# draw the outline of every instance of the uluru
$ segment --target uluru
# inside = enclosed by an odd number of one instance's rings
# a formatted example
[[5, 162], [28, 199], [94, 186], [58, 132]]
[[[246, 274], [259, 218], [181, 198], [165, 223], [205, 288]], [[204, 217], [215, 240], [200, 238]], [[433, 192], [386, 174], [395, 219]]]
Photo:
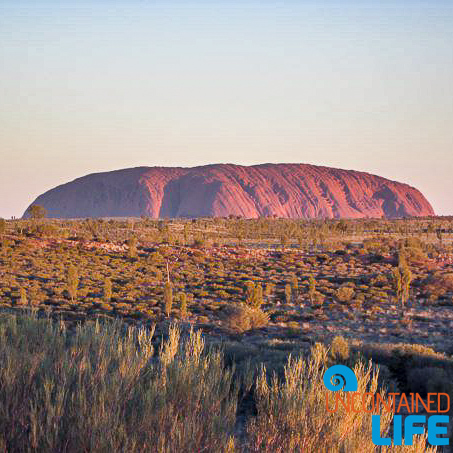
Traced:
[[[44, 207], [49, 217], [56, 218], [113, 217], [136, 217], [145, 216], [153, 218], [200, 217], [222, 217], [232, 215], [250, 218], [275, 216], [289, 218], [390, 218], [434, 215], [433, 208], [420, 191], [406, 184], [363, 172], [304, 164], [264, 164], [248, 166], [229, 164], [215, 164], [189, 168], [175, 167], [140, 167], [86, 175], [52, 189], [37, 197], [33, 203]], [[29, 216], [30, 206], [24, 213], [24, 218]]]

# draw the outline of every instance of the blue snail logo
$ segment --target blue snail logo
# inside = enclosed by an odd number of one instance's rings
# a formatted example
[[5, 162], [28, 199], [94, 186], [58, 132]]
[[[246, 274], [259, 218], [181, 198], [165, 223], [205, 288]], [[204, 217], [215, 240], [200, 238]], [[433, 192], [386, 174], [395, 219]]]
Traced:
[[325, 373], [323, 379], [324, 384], [327, 389], [334, 392], [339, 391], [339, 390], [356, 392], [358, 388], [358, 384], [357, 379], [353, 371], [348, 367], [344, 365], [334, 365], [329, 368]]

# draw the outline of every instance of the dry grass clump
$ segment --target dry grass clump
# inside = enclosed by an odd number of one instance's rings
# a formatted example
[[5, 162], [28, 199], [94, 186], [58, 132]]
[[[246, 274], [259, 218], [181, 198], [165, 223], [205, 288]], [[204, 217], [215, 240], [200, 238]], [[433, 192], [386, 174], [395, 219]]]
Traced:
[[224, 370], [222, 354], [214, 351], [206, 353], [200, 333], [191, 332], [186, 340], [181, 340], [179, 331], [173, 327], [157, 355], [153, 358], [152, 334], [142, 329], [130, 328], [126, 330], [121, 323], [107, 324], [92, 323], [77, 327], [76, 333], [69, 333], [62, 325], [31, 316], [19, 317], [9, 315], [0, 319], [0, 451], [39, 451], [62, 452], [99, 451], [225, 451], [231, 447], [231, 435], [235, 418], [238, 390], [233, 381], [233, 370]]
[[268, 315], [259, 308], [256, 308], [242, 304], [236, 305], [229, 305], [223, 308], [221, 318], [227, 327], [236, 332], [241, 333], [249, 330], [266, 326], [269, 321]]
[[[377, 447], [372, 443], [371, 414], [357, 413], [353, 412], [347, 413], [341, 405], [336, 413], [326, 412], [326, 391], [323, 382], [323, 376], [328, 366], [328, 351], [322, 344], [316, 344], [312, 350], [309, 360], [289, 358], [285, 371], [284, 380], [280, 380], [274, 375], [269, 383], [264, 366], [257, 380], [255, 394], [257, 410], [257, 416], [248, 423], [247, 427], [249, 452], [375, 452]], [[360, 362], [353, 368], [358, 380], [358, 393], [378, 392], [378, 370], [374, 368], [371, 363], [367, 366]], [[393, 414], [385, 412], [375, 412], [381, 414], [381, 428], [383, 435], [389, 429]], [[405, 447], [405, 451], [424, 452], [425, 438], [415, 440], [413, 447]], [[341, 397], [345, 398], [345, 392], [340, 392]], [[381, 390], [381, 395], [385, 396], [385, 392]]]
[[333, 359], [339, 361], [345, 361], [349, 358], [350, 354], [350, 350], [348, 341], [344, 337], [340, 336], [336, 336], [332, 341], [330, 352]]

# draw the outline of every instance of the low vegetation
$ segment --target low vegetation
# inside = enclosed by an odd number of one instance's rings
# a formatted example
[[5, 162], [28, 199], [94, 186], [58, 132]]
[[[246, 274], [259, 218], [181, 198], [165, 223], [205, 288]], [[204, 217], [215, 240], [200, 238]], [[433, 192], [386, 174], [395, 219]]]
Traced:
[[[366, 414], [346, 413], [343, 409], [333, 414], [326, 411], [322, 377], [330, 362], [329, 351], [324, 345], [316, 344], [307, 358], [289, 358], [282, 378], [275, 375], [270, 381], [264, 366], [258, 374], [253, 390], [256, 412], [243, 425], [244, 437], [237, 436], [236, 420], [238, 404], [251, 387], [253, 375], [236, 373], [235, 367], [227, 366], [221, 349], [206, 348], [200, 331], [184, 332], [172, 324], [157, 350], [152, 343], [153, 332], [141, 328], [129, 327], [119, 322], [88, 322], [70, 331], [63, 321], [57, 322], [48, 318], [40, 319], [35, 315], [16, 315], [3, 313], [0, 319], [0, 446], [4, 451], [48, 451], [63, 452], [96, 451], [172, 451], [264, 452], [375, 451], [371, 441], [371, 418]], [[354, 368], [359, 384], [359, 392], [380, 392], [385, 398], [385, 388], [378, 389], [378, 370], [359, 361]], [[418, 452], [435, 450], [425, 448], [425, 437], [418, 437], [413, 447], [406, 447], [404, 451]], [[383, 434], [389, 430], [392, 413], [382, 413]]]
[[7, 451], [129, 451], [219, 451], [228, 451], [235, 421], [238, 388], [233, 379], [233, 370], [224, 368], [221, 352], [215, 351], [206, 352], [200, 333], [191, 331], [184, 339], [177, 327], [171, 327], [167, 339], [155, 353], [151, 340], [153, 332], [113, 323], [89, 322], [69, 332], [64, 324], [34, 317], [4, 315], [0, 321], [0, 449]]
[[[426, 394], [433, 391], [453, 394], [453, 342], [450, 333], [453, 322], [453, 219], [447, 218], [380, 220], [197, 219], [175, 220], [128, 219], [47, 220], [40, 209], [30, 220], [0, 221], [0, 412], [0, 451], [92, 451], [95, 445], [100, 451], [323, 451], [371, 451], [368, 419], [353, 419], [354, 430], [344, 434], [347, 425], [335, 417], [314, 419], [309, 414], [323, 414], [319, 399], [320, 372], [331, 363], [345, 363], [357, 369], [365, 387]], [[407, 451], [424, 451], [424, 438], [417, 439], [418, 445]]]

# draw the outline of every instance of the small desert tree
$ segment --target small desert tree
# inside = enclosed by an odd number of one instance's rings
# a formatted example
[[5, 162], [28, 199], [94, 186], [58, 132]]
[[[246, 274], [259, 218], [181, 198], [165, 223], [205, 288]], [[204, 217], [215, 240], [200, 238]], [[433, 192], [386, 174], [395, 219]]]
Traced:
[[253, 282], [252, 281], [248, 281], [245, 283], [245, 287], [246, 303], [249, 305], [253, 305], [254, 296], [255, 286]]
[[106, 303], [109, 303], [111, 299], [112, 295], [112, 283], [110, 279], [111, 278], [105, 278], [104, 283], [104, 288], [103, 292], [104, 300]]
[[129, 246], [128, 252], [129, 258], [135, 258], [137, 255], [137, 239], [134, 237], [133, 237], [128, 240], [128, 248]]
[[30, 217], [33, 219], [41, 219], [46, 217], [47, 213], [46, 209], [43, 207], [39, 205], [35, 205], [34, 203], [29, 209]]
[[181, 292], [179, 296], [180, 304], [180, 315], [181, 319], [185, 320], [186, 319], [188, 314], [187, 309], [187, 297], [185, 293], [183, 292]]
[[5, 233], [6, 229], [6, 221], [2, 218], [0, 218], [0, 235], [3, 235]]
[[291, 278], [291, 284], [294, 297], [295, 298], [297, 299], [299, 292], [299, 286], [297, 276], [293, 274]]
[[410, 290], [410, 284], [412, 280], [412, 273], [409, 268], [405, 262], [398, 267], [392, 270], [394, 283], [394, 287], [396, 294], [397, 299], [403, 307], [409, 298]]
[[412, 273], [408, 266], [404, 266], [404, 267], [400, 269], [402, 279], [403, 299], [403, 305], [408, 301], [410, 293], [410, 285], [412, 281]]
[[282, 234], [280, 238], [280, 243], [283, 251], [285, 251], [285, 249], [288, 245], [289, 241], [289, 237], [285, 234]]
[[262, 286], [261, 284], [257, 284], [253, 291], [253, 299], [251, 305], [255, 308], [260, 308], [263, 302], [263, 291]]
[[77, 298], [77, 292], [79, 281], [78, 273], [76, 268], [75, 266], [71, 264], [68, 269], [67, 278], [67, 280], [68, 292], [71, 298], [72, 302]]
[[270, 296], [271, 296], [274, 289], [274, 284], [269, 282], [267, 282], [265, 288], [265, 295], [268, 300], [269, 300]]
[[20, 304], [23, 305], [27, 305], [27, 296], [26, 291], [24, 287], [21, 287], [20, 290]]
[[184, 241], [185, 245], [188, 245], [189, 243], [189, 225], [186, 223], [184, 226], [183, 232], [184, 234]]
[[285, 286], [285, 300], [287, 304], [291, 303], [291, 301], [292, 293], [291, 286], [288, 282]]
[[401, 297], [402, 289], [401, 275], [399, 269], [400, 268], [393, 268], [392, 270], [393, 282], [397, 300], [399, 301]]
[[169, 317], [171, 313], [173, 301], [173, 292], [171, 283], [167, 281], [165, 284], [164, 291], [164, 303], [165, 313], [167, 317]]

